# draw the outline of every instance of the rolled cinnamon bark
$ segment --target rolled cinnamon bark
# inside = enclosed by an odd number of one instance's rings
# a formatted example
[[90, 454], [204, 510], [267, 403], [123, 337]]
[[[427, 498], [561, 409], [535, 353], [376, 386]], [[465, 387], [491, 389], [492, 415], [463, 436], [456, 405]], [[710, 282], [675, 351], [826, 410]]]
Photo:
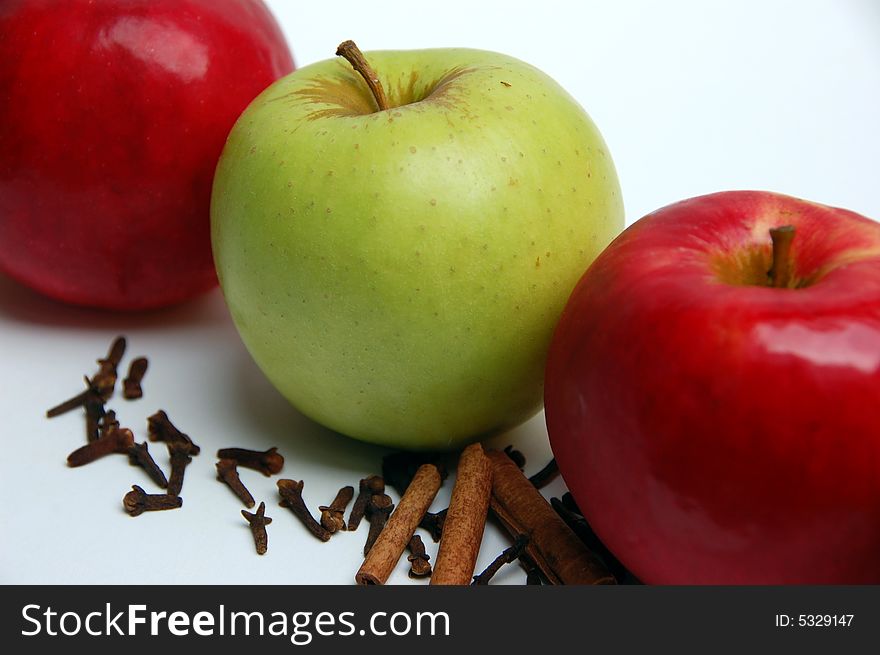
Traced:
[[486, 454], [491, 462], [493, 474], [491, 507], [503, 525], [513, 536], [528, 534], [530, 538], [526, 552], [552, 584], [615, 584], [616, 580], [594, 553], [587, 548], [504, 452], [490, 451]]
[[479, 443], [466, 447], [459, 458], [456, 480], [444, 525], [439, 548], [430, 585], [470, 585], [484, 531], [492, 487], [492, 466]]
[[356, 582], [363, 585], [373, 584], [380, 585], [386, 582], [414, 533], [419, 523], [439, 490], [441, 479], [439, 471], [433, 464], [425, 464], [420, 467], [406, 491], [367, 555], [365, 560], [355, 576]]

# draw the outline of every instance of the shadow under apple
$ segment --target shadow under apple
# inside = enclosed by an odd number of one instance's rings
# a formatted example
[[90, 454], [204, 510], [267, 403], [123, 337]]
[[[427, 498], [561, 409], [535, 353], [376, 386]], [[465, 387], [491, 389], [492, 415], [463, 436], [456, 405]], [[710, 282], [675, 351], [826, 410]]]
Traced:
[[[396, 450], [350, 438], [321, 425], [306, 416], [289, 403], [265, 376], [247, 352], [243, 344], [239, 344], [236, 360], [236, 374], [229, 376], [228, 390], [223, 402], [233, 421], [245, 423], [248, 429], [242, 432], [238, 445], [248, 448], [263, 449], [267, 443], [278, 446], [289, 462], [283, 475], [295, 475], [297, 465], [309, 470], [317, 468], [337, 471], [338, 480], [347, 479], [344, 473], [349, 472], [360, 476], [381, 471], [382, 457]], [[540, 470], [551, 457], [542, 411], [522, 425], [483, 441], [486, 447], [502, 449], [511, 444], [527, 456], [527, 470]], [[453, 471], [457, 453], [450, 453], [443, 460]]]
[[295, 476], [298, 468], [307, 470], [324, 469], [334, 472], [340, 481], [347, 480], [346, 472], [352, 473], [358, 479], [367, 474], [380, 472], [382, 458], [390, 449], [349, 438], [319, 424], [307, 417], [290, 404], [269, 381], [241, 344], [237, 360], [237, 373], [231, 376], [226, 402], [228, 409], [248, 424], [248, 431], [242, 432], [239, 445], [246, 448], [265, 448], [264, 443], [276, 444], [287, 459], [283, 476]]
[[228, 313], [218, 288], [182, 303], [161, 309], [127, 312], [98, 309], [66, 304], [39, 294], [5, 275], [0, 274], [0, 322], [5, 322], [65, 328], [100, 329], [122, 331], [140, 329], [168, 331], [184, 326], [191, 330], [228, 321]]

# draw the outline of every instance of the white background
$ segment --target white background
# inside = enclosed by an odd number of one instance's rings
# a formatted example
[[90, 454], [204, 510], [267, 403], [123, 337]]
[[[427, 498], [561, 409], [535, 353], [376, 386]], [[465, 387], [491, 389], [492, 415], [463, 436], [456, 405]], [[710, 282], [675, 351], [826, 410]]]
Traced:
[[[275, 521], [269, 528], [269, 553], [257, 558], [236, 497], [214, 479], [214, 451], [223, 446], [279, 447], [288, 460], [282, 476], [306, 480], [305, 496], [312, 507], [329, 502], [338, 488], [377, 470], [385, 450], [337, 436], [302, 417], [270, 387], [242, 347], [218, 291], [173, 310], [125, 316], [61, 306], [0, 277], [0, 337], [3, 389], [0, 399], [4, 453], [0, 458], [0, 583], [352, 583], [366, 531], [338, 535], [325, 545], [314, 540], [276, 503], [275, 480], [245, 470], [241, 476]], [[553, 76], [586, 108], [603, 133], [618, 169], [629, 223], [655, 208], [694, 195], [732, 188], [772, 189], [880, 217], [877, 162], [880, 151], [880, 3], [867, 0], [811, 2], [512, 2], [296, 2], [270, 1], [300, 66], [331, 56], [340, 40], [354, 38], [364, 50], [462, 46], [502, 51], [530, 62]], [[148, 479], [119, 456], [79, 469], [65, 467], [66, 454], [83, 443], [82, 416], [75, 412], [49, 422], [44, 410], [80, 389], [80, 380], [118, 332], [128, 336], [130, 356], [150, 356], [143, 401], [112, 400], [110, 404], [143, 441], [146, 416], [161, 407], [204, 449], [187, 471], [182, 510], [129, 518], [122, 512], [121, 498], [133, 482], [152, 489]], [[515, 443], [529, 458], [527, 474], [539, 469], [551, 456], [541, 415], [494, 443]], [[479, 570], [508, 544], [502, 533], [490, 523], [478, 564]], [[496, 581], [519, 584], [524, 576], [510, 566]], [[445, 508], [452, 484], [446, 483], [432, 509]], [[163, 446], [151, 447], [163, 469], [168, 467]], [[408, 583], [404, 560], [391, 581]], [[558, 496], [564, 489], [559, 480], [546, 491]]]

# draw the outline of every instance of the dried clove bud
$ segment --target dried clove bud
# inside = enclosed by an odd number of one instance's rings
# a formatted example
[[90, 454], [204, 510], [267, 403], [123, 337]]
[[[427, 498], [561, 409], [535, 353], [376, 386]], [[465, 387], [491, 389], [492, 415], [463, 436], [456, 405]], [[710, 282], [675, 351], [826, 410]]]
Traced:
[[545, 583], [541, 578], [541, 571], [535, 564], [533, 561], [524, 555], [520, 555], [519, 561], [523, 564], [523, 567], [526, 571], [526, 585], [542, 585]]
[[544, 585], [539, 569], [532, 559], [525, 553], [522, 553], [519, 558], [519, 560], [526, 573], [525, 585]]
[[168, 494], [147, 494], [142, 488], [137, 485], [133, 485], [132, 490], [125, 495], [123, 499], [123, 505], [126, 512], [132, 516], [137, 516], [146, 511], [155, 511], [171, 509], [182, 507], [183, 499], [177, 496], [172, 496]]
[[130, 464], [139, 466], [144, 469], [155, 484], [161, 488], [166, 489], [168, 486], [168, 482], [164, 473], [154, 460], [148, 449], [148, 445], [146, 441], [142, 443], [133, 443], [128, 452]]
[[130, 363], [129, 369], [127, 377], [123, 381], [123, 398], [130, 400], [141, 398], [143, 394], [141, 383], [148, 367], [148, 360], [144, 357], [138, 357]]
[[345, 486], [339, 490], [336, 496], [329, 506], [320, 506], [321, 517], [320, 522], [325, 529], [332, 534], [338, 531], [347, 529], [344, 518], [344, 513], [354, 494], [354, 490], [352, 486]]
[[363, 552], [366, 557], [380, 534], [394, 508], [394, 504], [390, 496], [384, 493], [371, 496], [370, 502], [367, 507], [366, 514], [370, 526]]
[[428, 531], [435, 543], [440, 541], [448, 510], [448, 508], [436, 513], [426, 512], [418, 526]]
[[186, 467], [191, 463], [192, 459], [191, 455], [197, 454], [198, 448], [194, 453], [192, 441], [172, 441], [167, 444], [169, 453], [171, 470], [168, 482], [167, 491], [169, 495], [175, 496], [179, 496], [182, 489]]
[[265, 451], [258, 451], [239, 448], [230, 448], [222, 449], [217, 452], [218, 459], [229, 459], [233, 460], [240, 466], [253, 469], [261, 472], [268, 477], [274, 474], [278, 474], [282, 470], [284, 462], [283, 456], [277, 452], [277, 447], [273, 447]]
[[93, 387], [86, 376], [86, 381], [87, 389], [73, 397], [47, 410], [46, 415], [47, 418], [53, 418], [63, 414], [76, 408], [84, 405], [87, 394], [91, 391], [98, 396], [98, 389]]
[[272, 518], [265, 516], [265, 503], [261, 502], [256, 513], [252, 513], [245, 510], [241, 510], [241, 514], [248, 522], [253, 535], [257, 554], [262, 555], [267, 552], [268, 539], [267, 535], [266, 526], [272, 523]]
[[85, 465], [109, 454], [116, 453], [127, 454], [134, 443], [134, 438], [131, 430], [124, 428], [116, 428], [108, 432], [103, 438], [92, 441], [72, 452], [67, 459], [68, 466], [75, 467]]
[[120, 428], [120, 423], [117, 419], [115, 410], [108, 410], [98, 422], [97, 428], [98, 432], [98, 438], [103, 438], [113, 430]]
[[127, 344], [126, 338], [120, 335], [115, 338], [111, 345], [106, 358], [98, 359], [97, 362], [101, 368], [96, 376], [100, 378], [101, 373], [109, 374], [111, 371], [115, 378], [116, 370], [125, 352]]
[[377, 494], [383, 494], [385, 490], [385, 485], [384, 480], [381, 476], [373, 475], [360, 480], [359, 487], [359, 492], [351, 511], [348, 523], [348, 530], [353, 531], [357, 529], [364, 515], [372, 495]]
[[254, 498], [242, 482], [238, 473], [236, 461], [231, 459], [220, 459], [216, 464], [218, 479], [226, 484], [245, 505], [246, 507], [251, 508], [255, 505]]
[[505, 565], [513, 562], [521, 556], [529, 542], [529, 536], [521, 534], [517, 536], [513, 545], [505, 550], [481, 573], [473, 578], [472, 585], [487, 585], [493, 576]]
[[577, 504], [570, 492], [565, 492], [561, 498], [562, 505], [574, 513], [582, 516], [584, 515]]
[[52, 418], [84, 405], [90, 394], [97, 396], [103, 401], [101, 407], [112, 395], [117, 377], [117, 368], [125, 350], [126, 342], [124, 337], [119, 336], [112, 343], [106, 358], [98, 359], [99, 371], [90, 379], [86, 378], [87, 389], [73, 397], [48, 410], [46, 416]]
[[528, 478], [529, 480], [535, 488], [540, 489], [545, 486], [559, 475], [559, 470], [555, 458], [552, 458], [542, 469]]
[[524, 470], [526, 463], [525, 457], [521, 451], [514, 449], [513, 445], [509, 445], [504, 448], [503, 452], [513, 461], [520, 470]]
[[412, 578], [423, 578], [431, 575], [432, 571], [431, 564], [429, 563], [430, 557], [426, 552], [423, 541], [419, 535], [413, 535], [407, 547], [411, 553], [408, 557], [408, 561], [412, 564], [408, 575]]
[[[99, 425], [105, 415], [105, 399], [98, 390], [90, 386], [86, 393], [83, 403], [86, 419], [86, 433], [87, 441], [92, 441], [97, 440], [100, 436], [100, 429]], [[115, 421], [115, 413], [114, 418], [110, 421]]]
[[331, 535], [327, 530], [316, 521], [309, 511], [302, 497], [302, 492], [304, 485], [304, 481], [296, 481], [288, 479], [282, 479], [277, 482], [279, 494], [282, 498], [278, 505], [289, 508], [293, 513], [302, 523], [306, 527], [309, 532], [322, 541], [328, 541]]
[[176, 428], [170, 421], [164, 410], [160, 410], [148, 418], [148, 437], [150, 441], [163, 441], [169, 444], [176, 442], [182, 442], [189, 445], [189, 454], [195, 456], [199, 454], [200, 448], [191, 440], [189, 436]]

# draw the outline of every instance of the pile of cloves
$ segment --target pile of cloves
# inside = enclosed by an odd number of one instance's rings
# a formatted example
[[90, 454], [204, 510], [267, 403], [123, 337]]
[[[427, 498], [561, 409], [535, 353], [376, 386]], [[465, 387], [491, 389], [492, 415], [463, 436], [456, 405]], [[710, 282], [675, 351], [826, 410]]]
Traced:
[[[86, 444], [70, 453], [67, 459], [69, 467], [79, 467], [111, 454], [127, 455], [130, 463], [143, 469], [153, 484], [164, 492], [151, 494], [135, 483], [123, 499], [123, 508], [132, 517], [144, 512], [181, 508], [183, 501], [181, 494], [186, 468], [201, 451], [190, 437], [173, 424], [163, 409], [148, 417], [147, 436], [150, 442], [164, 442], [168, 451], [169, 475], [154, 460], [146, 441], [137, 444], [132, 429], [121, 426], [115, 410], [105, 407], [114, 394], [120, 364], [126, 350], [126, 339], [120, 336], [113, 341], [106, 357], [98, 359], [99, 370], [91, 377], [85, 377], [85, 390], [47, 411], [49, 419], [82, 407], [85, 420]], [[382, 475], [369, 475], [359, 481], [356, 495], [354, 485], [342, 486], [328, 505], [319, 505], [317, 517], [313, 515], [303, 495], [305, 485], [302, 480], [278, 479], [277, 486], [281, 507], [287, 508], [309, 533], [322, 542], [328, 541], [335, 533], [356, 531], [365, 518], [369, 526], [363, 549], [364, 557], [368, 556], [395, 510], [395, 504], [386, 491], [386, 483], [397, 491], [405, 505], [407, 488], [426, 464], [439, 475], [441, 484], [446, 475], [439, 453], [401, 453], [388, 454], [382, 461]], [[264, 451], [225, 447], [217, 452], [217, 479], [227, 485], [246, 508], [252, 509], [257, 503], [242, 479], [240, 469], [251, 469], [268, 477], [281, 473], [284, 457], [274, 447]], [[637, 582], [602, 544], [590, 528], [568, 492], [561, 498], [551, 498], [550, 504], [565, 525], [618, 581]], [[473, 585], [487, 584], [503, 566], [518, 562], [525, 571], [527, 584], [555, 582], [535, 557], [530, 534], [513, 531], [506, 525], [513, 541], [483, 572], [473, 577]], [[526, 487], [541, 488], [559, 475], [554, 459], [526, 481], [521, 473], [526, 459], [509, 445], [500, 459], [514, 463], [514, 473]], [[410, 577], [424, 578], [432, 575], [431, 558], [420, 535], [412, 534], [399, 547], [409, 551]], [[256, 513], [240, 510], [253, 536], [256, 552], [261, 555], [268, 551], [267, 527], [273, 519], [265, 515], [266, 503], [261, 501]], [[142, 383], [149, 361], [143, 356], [131, 361], [128, 374], [123, 382], [123, 398], [130, 400], [144, 397]], [[435, 544], [442, 539], [448, 511], [431, 512], [420, 508], [410, 525], [424, 529]], [[347, 520], [345, 514], [350, 504], [351, 508]]]
[[[137, 443], [130, 428], [121, 426], [115, 410], [105, 408], [113, 395], [118, 377], [118, 368], [125, 353], [127, 343], [125, 337], [119, 336], [112, 343], [106, 357], [97, 360], [100, 369], [91, 377], [84, 377], [87, 389], [47, 411], [47, 417], [52, 418], [79, 408], [84, 410], [87, 443], [69, 454], [67, 462], [70, 467], [83, 466], [111, 454], [127, 455], [130, 463], [143, 469], [155, 485], [166, 491], [161, 494], [148, 494], [137, 484], [123, 497], [123, 508], [133, 517], [147, 511], [171, 509], [182, 506], [181, 491], [185, 466], [192, 460], [190, 456], [198, 453], [198, 447], [172, 425], [164, 411], [158, 412], [148, 420], [148, 436], [151, 441], [163, 440], [168, 443], [171, 468], [169, 479], [150, 454], [147, 442]], [[148, 367], [148, 359], [139, 356], [130, 363], [128, 374], [123, 381], [123, 399], [130, 400], [142, 398], [143, 392], [141, 384]]]

